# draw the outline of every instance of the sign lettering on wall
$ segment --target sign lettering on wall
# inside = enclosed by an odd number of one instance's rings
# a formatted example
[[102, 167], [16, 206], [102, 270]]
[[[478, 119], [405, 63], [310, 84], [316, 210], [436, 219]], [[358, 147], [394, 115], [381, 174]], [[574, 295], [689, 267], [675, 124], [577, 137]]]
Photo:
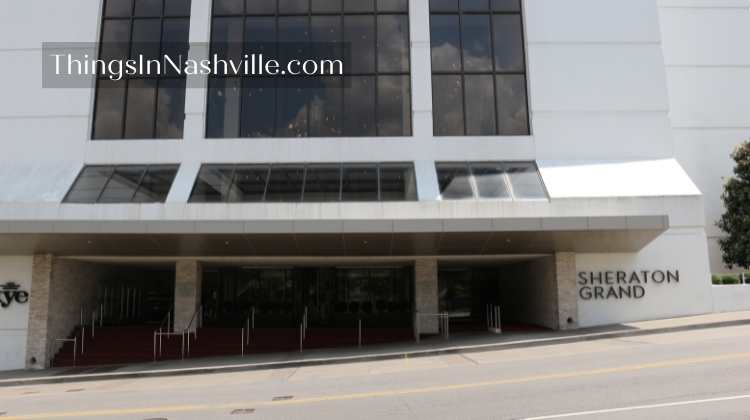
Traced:
[[20, 304], [24, 304], [28, 302], [29, 296], [29, 292], [20, 289], [21, 286], [19, 284], [12, 282], [7, 282], [7, 283], [0, 285], [0, 308], [8, 308], [14, 303]]
[[640, 270], [628, 271], [618, 270], [616, 271], [582, 271], [578, 273], [579, 298], [583, 300], [609, 300], [642, 299], [650, 288], [668, 285], [679, 285], [680, 277], [680, 270]]

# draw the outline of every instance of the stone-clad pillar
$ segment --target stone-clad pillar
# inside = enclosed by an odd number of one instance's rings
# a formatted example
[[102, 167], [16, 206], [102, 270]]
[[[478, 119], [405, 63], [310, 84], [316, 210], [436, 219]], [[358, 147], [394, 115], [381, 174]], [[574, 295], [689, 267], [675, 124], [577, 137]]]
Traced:
[[[196, 311], [201, 304], [202, 280], [202, 268], [200, 263], [195, 260], [181, 260], [176, 263], [175, 289], [174, 298], [174, 327], [175, 331], [186, 329]], [[191, 331], [194, 331], [197, 325], [197, 319], [191, 326]]]
[[29, 304], [29, 315], [26, 354], [26, 367], [32, 369], [42, 369], [46, 367], [48, 362], [48, 326], [53, 257], [52, 255], [34, 255], [33, 260], [31, 286]]
[[557, 299], [557, 325], [560, 330], [575, 329], [578, 325], [578, 317], [577, 304], [578, 300], [576, 278], [576, 264], [575, 253], [565, 253], [555, 253], [555, 284]]
[[[424, 314], [436, 314], [439, 310], [438, 269], [438, 261], [434, 259], [419, 259], [415, 261], [414, 276], [415, 288], [414, 286], [415, 300], [415, 308], [417, 312]], [[425, 334], [435, 334], [439, 333], [439, 327], [437, 318], [433, 317], [420, 317], [420, 333]]]

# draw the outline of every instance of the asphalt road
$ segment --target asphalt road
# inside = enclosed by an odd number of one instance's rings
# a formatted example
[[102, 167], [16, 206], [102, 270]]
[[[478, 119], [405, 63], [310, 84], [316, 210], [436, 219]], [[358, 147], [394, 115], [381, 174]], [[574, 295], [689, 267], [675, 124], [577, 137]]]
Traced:
[[750, 325], [695, 331], [593, 341], [540, 347], [413, 359], [237, 373], [136, 379], [0, 388], [0, 419], [212, 419], [458, 419], [750, 419]]

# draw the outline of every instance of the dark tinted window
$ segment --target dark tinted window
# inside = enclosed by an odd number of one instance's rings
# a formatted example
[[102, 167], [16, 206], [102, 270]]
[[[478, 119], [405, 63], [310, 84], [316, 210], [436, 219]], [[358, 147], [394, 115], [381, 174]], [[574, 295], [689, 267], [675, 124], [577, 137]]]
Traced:
[[83, 169], [63, 201], [66, 203], [157, 203], [165, 201], [179, 166], [172, 165], [134, 166], [124, 165], [122, 166], [88, 166]]
[[304, 168], [295, 166], [273, 166], [271, 171], [265, 198], [267, 201], [290, 202], [297, 202], [301, 201], [304, 176]]
[[[181, 138], [183, 134], [184, 118], [185, 79], [176, 74], [158, 75], [154, 68], [151, 75], [124, 76], [124, 80], [112, 81], [107, 74], [100, 75], [97, 85], [92, 138], [97, 140], [124, 139]], [[189, 20], [191, 0], [106, 0], [102, 25], [99, 58], [106, 61], [140, 58], [160, 60], [163, 55], [168, 55], [174, 62], [178, 62], [181, 54], [185, 60], [188, 47]]]
[[361, 165], [345, 165], [343, 170], [342, 191], [342, 201], [378, 201], [378, 174], [376, 166], [363, 164]]
[[305, 58], [311, 53], [312, 57], [331, 58], [332, 43], [340, 43], [338, 50], [346, 45], [345, 76], [325, 76], [300, 79], [279, 77], [269, 80], [259, 80], [253, 77], [236, 78], [212, 75], [209, 81], [206, 136], [210, 138], [263, 137], [331, 137], [410, 136], [412, 132], [408, 0], [246, 0], [215, 0], [213, 8], [211, 51], [221, 57], [237, 57], [241, 54], [263, 52], [265, 57], [277, 58], [284, 65], [287, 60]]
[[529, 123], [523, 29], [520, 0], [430, 0], [431, 16], [431, 48], [433, 76], [433, 115], [435, 136], [529, 135]]
[[341, 167], [338, 165], [312, 165], [307, 167], [305, 180], [304, 195], [304, 201], [309, 202], [317, 202], [340, 201], [341, 179]]
[[382, 164], [380, 167], [380, 197], [381, 201], [413, 201], [417, 199], [416, 182], [414, 170], [413, 166], [400, 164]]
[[263, 165], [206, 165], [201, 168], [190, 198], [190, 202], [300, 202], [375, 201], [411, 201], [417, 199], [417, 189], [413, 164], [404, 163], [352, 164], [323, 163], [306, 165], [282, 164], [269, 166]]

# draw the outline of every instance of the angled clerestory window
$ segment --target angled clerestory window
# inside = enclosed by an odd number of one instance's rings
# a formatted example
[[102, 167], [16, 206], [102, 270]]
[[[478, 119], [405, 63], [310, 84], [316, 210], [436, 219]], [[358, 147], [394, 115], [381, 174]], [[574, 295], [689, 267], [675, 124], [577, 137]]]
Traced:
[[478, 199], [511, 200], [546, 200], [548, 196], [536, 164], [531, 162], [441, 162], [436, 164], [437, 174], [441, 198], [445, 200]]
[[100, 203], [164, 203], [166, 199], [178, 169], [178, 165], [136, 165], [102, 166], [85, 166], [64, 199], [63, 203], [83, 203], [87, 204]]
[[257, 164], [205, 165], [201, 168], [190, 198], [190, 202], [198, 203], [285, 202], [366, 202], [389, 201], [413, 201], [417, 199], [416, 181], [413, 163], [317, 163], [315, 164]]

